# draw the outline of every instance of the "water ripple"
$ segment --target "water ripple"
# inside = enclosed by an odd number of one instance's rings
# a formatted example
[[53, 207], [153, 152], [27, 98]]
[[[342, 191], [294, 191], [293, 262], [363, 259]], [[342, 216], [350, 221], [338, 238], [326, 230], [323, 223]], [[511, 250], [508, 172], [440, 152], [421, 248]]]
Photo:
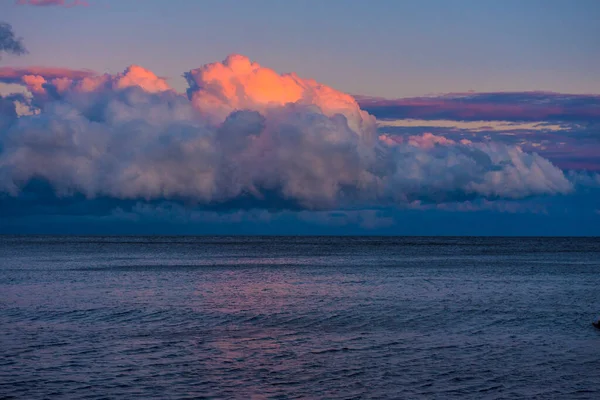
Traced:
[[365, 238], [288, 238], [0, 237], [0, 348], [0, 398], [138, 399], [159, 398], [287, 399], [506, 398], [600, 398], [600, 332], [589, 323], [599, 316], [600, 246], [597, 239]]

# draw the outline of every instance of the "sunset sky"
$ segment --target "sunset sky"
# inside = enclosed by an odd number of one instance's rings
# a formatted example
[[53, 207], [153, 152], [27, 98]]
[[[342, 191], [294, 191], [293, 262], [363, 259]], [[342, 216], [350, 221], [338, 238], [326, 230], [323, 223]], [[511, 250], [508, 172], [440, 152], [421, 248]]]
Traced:
[[229, 53], [243, 54], [281, 72], [293, 71], [349, 93], [389, 97], [401, 97], [450, 92], [543, 90], [570, 93], [599, 93], [600, 35], [598, 24], [600, 9], [597, 0], [542, 0], [489, 2], [473, 0], [375, 1], [333, 0], [280, 1], [190, 0], [173, 1], [151, 0], [112, 1], [104, 0], [87, 0], [89, 6], [65, 7], [16, 6], [9, 0], [0, 3], [0, 14], [27, 42], [30, 55], [6, 61], [15, 66], [50, 65], [93, 69], [99, 72], [120, 72], [126, 65], [139, 64], [170, 80], [174, 88], [183, 90], [185, 86], [180, 74], [191, 67], [223, 59]]
[[8, 0], [0, 3], [0, 22], [7, 22], [26, 47], [28, 54], [1, 53], [0, 66], [0, 233], [119, 233], [517, 235], [600, 235], [600, 2], [595, 0], [417, 1], [210, 1]]

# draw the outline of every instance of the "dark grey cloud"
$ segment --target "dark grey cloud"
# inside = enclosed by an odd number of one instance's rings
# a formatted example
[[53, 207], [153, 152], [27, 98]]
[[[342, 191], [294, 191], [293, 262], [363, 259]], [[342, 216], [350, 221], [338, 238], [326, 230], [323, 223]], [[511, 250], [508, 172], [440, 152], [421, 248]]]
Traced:
[[5, 22], [0, 22], [0, 59], [3, 53], [17, 55], [25, 54], [27, 51], [22, 41], [22, 39], [17, 37], [13, 31], [12, 26]]

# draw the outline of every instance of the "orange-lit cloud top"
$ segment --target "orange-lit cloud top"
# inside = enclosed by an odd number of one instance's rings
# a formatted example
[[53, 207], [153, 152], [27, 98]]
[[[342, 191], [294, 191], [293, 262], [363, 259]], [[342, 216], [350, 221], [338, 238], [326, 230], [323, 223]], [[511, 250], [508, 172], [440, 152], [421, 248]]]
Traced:
[[242, 55], [230, 55], [221, 63], [208, 64], [185, 74], [190, 87], [189, 91], [190, 98], [195, 107], [218, 122], [222, 122], [235, 109], [247, 109], [261, 111], [275, 107], [281, 107], [289, 103], [318, 106], [326, 116], [341, 114], [346, 117], [351, 128], [358, 132], [374, 130], [374, 118], [366, 112], [362, 111], [353, 97], [310, 79], [303, 79], [294, 73], [280, 74], [271, 69], [264, 67]]
[[190, 86], [186, 96], [171, 90], [166, 81], [140, 66], [131, 66], [122, 73], [98, 75], [21, 74], [21, 82], [32, 92], [31, 113], [17, 118], [15, 108], [7, 107], [0, 121], [0, 193], [18, 197], [32, 180], [44, 180], [60, 198], [80, 194], [90, 199], [101, 197], [121, 200], [172, 201], [221, 208], [331, 208], [339, 206], [406, 204], [413, 201], [441, 203], [477, 198], [519, 198], [570, 192], [574, 187], [562, 171], [544, 158], [501, 143], [475, 143], [451, 140], [441, 135], [413, 135], [405, 141], [383, 136], [376, 138], [375, 118], [359, 108], [353, 97], [319, 83], [290, 74], [280, 74], [239, 55], [231, 55], [222, 62], [204, 65], [185, 74]]
[[62, 0], [16, 0], [15, 4], [19, 5], [42, 6], [40, 7], [49, 6], [58, 6], [70, 8], [71, 7], [82, 6], [86, 7], [89, 6], [89, 3], [83, 0], [74, 0], [70, 1]]
[[0, 81], [11, 83], [17, 83], [19, 78], [31, 92], [41, 95], [46, 94], [47, 90], [45, 85], [50, 84], [56, 92], [61, 93], [68, 91], [85, 92], [90, 92], [102, 89], [116, 90], [133, 86], [137, 86], [150, 93], [171, 90], [165, 80], [156, 76], [153, 72], [133, 64], [122, 73], [112, 75], [108, 74], [98, 75], [91, 71], [87, 71], [37, 67], [24, 69], [18, 69], [0, 68]]

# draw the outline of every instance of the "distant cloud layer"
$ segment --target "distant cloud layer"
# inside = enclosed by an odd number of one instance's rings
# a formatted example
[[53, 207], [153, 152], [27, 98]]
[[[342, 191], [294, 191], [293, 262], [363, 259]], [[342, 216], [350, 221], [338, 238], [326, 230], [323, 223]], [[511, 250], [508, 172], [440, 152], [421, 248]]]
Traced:
[[262, 208], [271, 210], [330, 209], [340, 208], [435, 205], [481, 200], [515, 199], [572, 193], [575, 186], [566, 174], [543, 157], [503, 143], [477, 143], [467, 140], [453, 140], [441, 135], [421, 134], [405, 139], [377, 134], [375, 118], [360, 108], [354, 98], [317, 82], [301, 78], [294, 74], [279, 74], [240, 55], [231, 55], [221, 63], [208, 64], [185, 74], [189, 84], [187, 95], [178, 94], [161, 78], [139, 66], [130, 66], [123, 73], [96, 75], [88, 71], [45, 69], [0, 69], [0, 79], [24, 84], [33, 96], [27, 102], [32, 114], [17, 117], [14, 104], [3, 100], [0, 139], [0, 204], [4, 203], [4, 212], [29, 205], [39, 213], [53, 204], [62, 205], [85, 199], [90, 207], [123, 204], [173, 202], [183, 205], [218, 210]]
[[42, 78], [45, 80], [49, 80], [59, 78], [78, 79], [98, 75], [95, 72], [87, 70], [76, 70], [65, 68], [41, 67], [32, 66], [23, 68], [13, 67], [0, 67], [0, 82], [5, 83], [20, 83], [24, 82], [24, 78], [29, 76], [31, 77]]
[[69, 1], [65, 0], [17, 0], [14, 2], [18, 5], [25, 5], [45, 7], [46, 6], [58, 6], [65, 7], [70, 8], [68, 7], [83, 6], [89, 6], [89, 2], [82, 0], [73, 0]]
[[535, 124], [511, 123], [504, 121], [480, 121], [476, 123], [466, 124], [460, 121], [454, 121], [454, 127], [451, 121], [444, 121], [443, 126], [431, 126], [430, 121], [424, 120], [394, 120], [381, 122], [378, 127], [381, 134], [391, 140], [402, 142], [408, 141], [412, 136], [426, 134], [441, 136], [459, 143], [466, 141], [476, 144], [495, 143], [510, 146], [516, 146], [529, 153], [536, 153], [549, 160], [555, 165], [562, 169], [569, 170], [573, 169], [577, 170], [600, 171], [600, 125], [591, 123], [546, 123], [540, 122]]
[[575, 95], [539, 92], [523, 92], [519, 93], [484, 93], [452, 94], [433, 97], [394, 100], [356, 96], [360, 105], [378, 118], [379, 131], [397, 140], [406, 140], [409, 136], [426, 132], [447, 137], [457, 142], [468, 140], [474, 143], [494, 142], [519, 147], [528, 152], [534, 152], [548, 159], [561, 168], [600, 171], [600, 95]]
[[526, 121], [587, 121], [600, 122], [600, 95], [566, 95], [557, 93], [539, 92], [503, 92], [499, 93], [482, 93], [450, 94], [441, 96], [399, 99], [386, 99], [360, 96], [356, 96], [361, 107], [378, 118], [387, 119], [415, 118], [415, 119], [475, 121], [488, 120], [497, 120], [521, 122]]

